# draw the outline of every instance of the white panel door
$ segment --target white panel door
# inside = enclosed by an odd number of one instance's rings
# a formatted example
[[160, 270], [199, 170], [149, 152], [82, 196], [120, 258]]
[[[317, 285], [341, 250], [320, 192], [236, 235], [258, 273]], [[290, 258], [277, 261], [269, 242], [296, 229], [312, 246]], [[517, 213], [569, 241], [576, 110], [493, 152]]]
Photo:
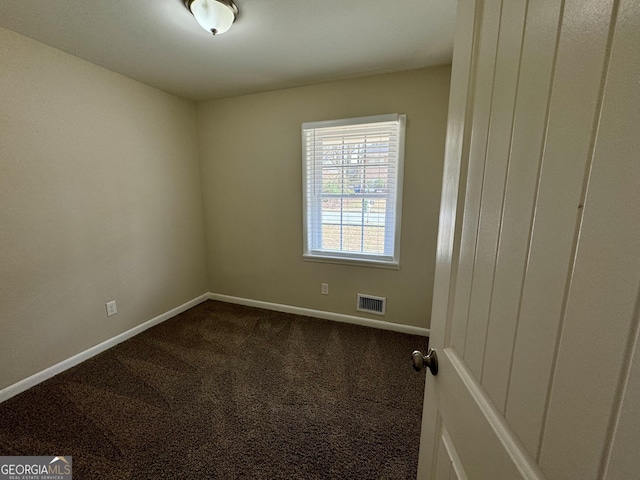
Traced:
[[465, 478], [472, 480], [549, 479], [615, 479], [640, 478], [639, 352], [640, 252], [640, 2], [632, 0], [459, 0], [430, 340], [439, 360], [438, 376], [427, 375], [418, 479]]

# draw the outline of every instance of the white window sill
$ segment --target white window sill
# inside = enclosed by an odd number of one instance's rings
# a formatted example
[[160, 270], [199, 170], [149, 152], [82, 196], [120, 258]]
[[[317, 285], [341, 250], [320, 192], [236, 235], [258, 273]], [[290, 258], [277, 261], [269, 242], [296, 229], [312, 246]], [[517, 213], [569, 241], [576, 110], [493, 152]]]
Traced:
[[380, 261], [369, 259], [361, 259], [349, 258], [326, 255], [317, 255], [303, 254], [303, 260], [305, 261], [321, 263], [326, 263], [347, 265], [365, 267], [377, 268], [395, 270], [399, 270], [400, 268], [399, 262], [387, 261]]

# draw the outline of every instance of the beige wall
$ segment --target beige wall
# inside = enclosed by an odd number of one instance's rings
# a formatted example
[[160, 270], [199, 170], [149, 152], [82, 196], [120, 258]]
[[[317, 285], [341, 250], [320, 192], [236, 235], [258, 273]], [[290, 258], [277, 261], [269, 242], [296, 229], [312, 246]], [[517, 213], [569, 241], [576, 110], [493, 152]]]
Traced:
[[[6, 30], [0, 29], [0, 240], [0, 389], [95, 345], [194, 298], [207, 291], [204, 234], [198, 164], [194, 105]], [[107, 319], [104, 303], [115, 298], [120, 313]]]
[[[0, 350], [0, 390], [209, 291], [246, 298], [354, 315], [356, 292], [387, 296], [387, 316], [369, 318], [425, 327], [429, 318], [450, 70], [447, 66], [213, 101], [197, 106], [9, 31], [0, 28]], [[408, 116], [400, 271], [302, 262], [301, 162], [300, 128], [301, 122], [398, 112]], [[104, 304], [114, 298], [118, 303], [118, 314], [107, 319]], [[319, 295], [321, 281], [330, 283], [330, 296]]]
[[[375, 319], [423, 327], [429, 324], [447, 112], [450, 68], [446, 66], [407, 72], [377, 76], [213, 101], [197, 105], [198, 130], [208, 249], [209, 288], [211, 292], [357, 316], [356, 292], [388, 297], [387, 317], [369, 316]], [[401, 269], [397, 271], [372, 268], [307, 262], [302, 261], [301, 122], [381, 114], [407, 113], [407, 125], [401, 253]], [[320, 295], [320, 282], [330, 283], [330, 295]]]

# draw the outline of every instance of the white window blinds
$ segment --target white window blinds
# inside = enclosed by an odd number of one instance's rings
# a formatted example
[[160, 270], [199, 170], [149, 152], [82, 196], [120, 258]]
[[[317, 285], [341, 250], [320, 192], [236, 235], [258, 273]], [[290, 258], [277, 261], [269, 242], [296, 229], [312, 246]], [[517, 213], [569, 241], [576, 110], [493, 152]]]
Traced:
[[345, 259], [397, 266], [399, 262], [399, 248], [402, 172], [404, 149], [405, 116], [394, 114], [381, 116], [308, 123], [302, 124], [305, 241], [304, 256], [310, 259]]

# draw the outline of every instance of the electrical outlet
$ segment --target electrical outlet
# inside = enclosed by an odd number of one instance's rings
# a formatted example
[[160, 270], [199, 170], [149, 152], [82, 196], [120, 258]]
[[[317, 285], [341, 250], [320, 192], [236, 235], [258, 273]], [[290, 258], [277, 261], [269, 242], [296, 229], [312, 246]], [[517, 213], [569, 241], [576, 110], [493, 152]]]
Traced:
[[117, 310], [116, 301], [114, 300], [106, 303], [106, 306], [107, 316], [111, 316], [116, 314]]
[[329, 293], [329, 287], [328, 283], [321, 283], [321, 294], [324, 295], [328, 295]]

